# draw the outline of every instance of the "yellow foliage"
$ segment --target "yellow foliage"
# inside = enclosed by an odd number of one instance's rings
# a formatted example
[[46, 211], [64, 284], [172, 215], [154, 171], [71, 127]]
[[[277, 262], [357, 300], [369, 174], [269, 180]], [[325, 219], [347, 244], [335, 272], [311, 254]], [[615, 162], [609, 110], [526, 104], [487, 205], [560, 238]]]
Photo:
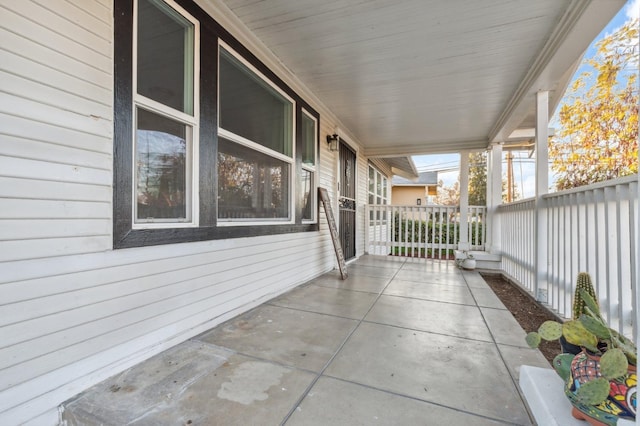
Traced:
[[632, 174], [638, 172], [638, 89], [637, 85], [638, 61], [638, 19], [629, 22], [610, 36], [606, 37], [597, 44], [597, 54], [585, 62], [594, 69], [595, 82], [590, 72], [583, 73], [572, 84], [559, 111], [559, 116], [561, 127], [557, 133], [549, 142], [549, 153], [552, 160], [552, 168], [557, 176], [556, 189], [565, 189]]

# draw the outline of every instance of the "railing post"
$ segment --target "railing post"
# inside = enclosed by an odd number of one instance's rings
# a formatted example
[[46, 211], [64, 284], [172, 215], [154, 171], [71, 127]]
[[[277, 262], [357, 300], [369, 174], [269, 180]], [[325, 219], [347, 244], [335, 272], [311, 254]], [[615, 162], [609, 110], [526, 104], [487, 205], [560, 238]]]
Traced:
[[470, 250], [469, 237], [468, 210], [469, 203], [468, 202], [469, 167], [469, 151], [464, 150], [460, 152], [460, 205], [459, 234], [460, 237], [458, 245], [458, 250]]
[[370, 234], [371, 230], [370, 217], [369, 218], [370, 212], [370, 206], [367, 204], [365, 204], [365, 249], [364, 251], [367, 256], [369, 254]]
[[535, 161], [536, 172], [535, 239], [535, 259], [536, 277], [534, 290], [536, 299], [546, 303], [548, 294], [548, 278], [547, 274], [548, 266], [547, 226], [547, 214], [545, 202], [542, 196], [548, 193], [548, 145], [549, 95], [549, 91], [539, 91], [536, 95], [536, 163]]
[[502, 202], [502, 144], [496, 144], [491, 147], [488, 157], [487, 178], [487, 224], [489, 228], [487, 232], [487, 251], [493, 254], [501, 254], [501, 223], [498, 208]]

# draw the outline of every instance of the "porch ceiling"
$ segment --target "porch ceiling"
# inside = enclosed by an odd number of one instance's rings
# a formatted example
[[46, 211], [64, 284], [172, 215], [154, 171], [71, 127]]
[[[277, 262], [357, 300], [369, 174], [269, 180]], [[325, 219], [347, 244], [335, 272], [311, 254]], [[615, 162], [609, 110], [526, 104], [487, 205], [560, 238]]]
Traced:
[[519, 127], [531, 125], [534, 111], [534, 93], [539, 90], [551, 90], [551, 114], [557, 104], [582, 54], [592, 40], [623, 5], [625, 1], [543, 0], [514, 2], [510, 0], [407, 0], [400, 2], [393, 0], [268, 0], [222, 0], [234, 15], [258, 37], [302, 83], [306, 85], [338, 118], [340, 126], [363, 145], [367, 156], [385, 157], [486, 148], [492, 142], [505, 141], [510, 133]]

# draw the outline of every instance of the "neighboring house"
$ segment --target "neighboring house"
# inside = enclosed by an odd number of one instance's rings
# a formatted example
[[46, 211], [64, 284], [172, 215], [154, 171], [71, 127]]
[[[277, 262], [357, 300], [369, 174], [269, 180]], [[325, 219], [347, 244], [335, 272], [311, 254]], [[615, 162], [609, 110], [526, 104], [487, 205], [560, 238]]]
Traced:
[[432, 203], [437, 195], [437, 172], [420, 172], [417, 179], [413, 180], [398, 176], [394, 176], [392, 180], [391, 197], [391, 205], [422, 205]]
[[[477, 2], [323, 2], [207, 0], [3, 0], [0, 18], [0, 355], [0, 424], [55, 425], [60, 403], [103, 380], [336, 267], [330, 233], [317, 197], [317, 187], [328, 188], [347, 259], [365, 254], [365, 205], [370, 194], [388, 203], [388, 182], [393, 175], [414, 176], [410, 155], [489, 149], [499, 158], [502, 143], [520, 126], [548, 127], [544, 98], [554, 110], [583, 51], [624, 2], [557, 0], [514, 3], [502, 0], [476, 6]], [[370, 163], [381, 185], [368, 192]], [[339, 135], [335, 150], [330, 150], [327, 135]]]

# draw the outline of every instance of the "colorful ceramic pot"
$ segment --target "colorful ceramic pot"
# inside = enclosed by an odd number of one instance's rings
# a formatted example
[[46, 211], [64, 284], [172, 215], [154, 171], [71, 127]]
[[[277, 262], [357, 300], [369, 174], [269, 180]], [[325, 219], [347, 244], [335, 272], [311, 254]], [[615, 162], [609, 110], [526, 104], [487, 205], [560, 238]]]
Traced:
[[590, 380], [601, 377], [599, 361], [600, 357], [589, 353], [584, 350], [574, 357], [571, 365], [570, 376], [565, 389], [565, 393], [573, 405], [572, 415], [577, 419], [585, 420], [594, 426], [615, 426], [619, 418], [634, 420], [636, 415], [636, 387], [637, 379], [635, 366], [630, 366], [627, 374], [620, 378], [610, 381], [610, 389], [609, 398], [598, 405], [587, 405], [579, 402], [576, 397], [576, 393], [579, 387]]

